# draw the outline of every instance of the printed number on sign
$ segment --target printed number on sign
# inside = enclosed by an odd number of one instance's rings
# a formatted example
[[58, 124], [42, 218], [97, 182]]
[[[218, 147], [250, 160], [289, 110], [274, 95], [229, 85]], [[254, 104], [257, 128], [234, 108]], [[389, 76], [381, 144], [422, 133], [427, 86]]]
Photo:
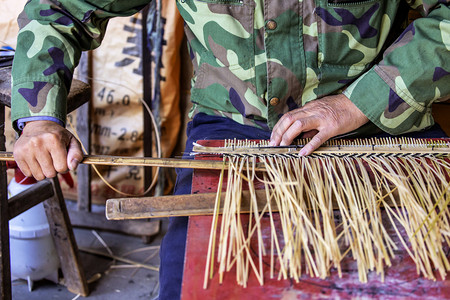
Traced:
[[[114, 101], [114, 94], [115, 90], [112, 89], [108, 91], [106, 88], [107, 87], [103, 87], [97, 95], [100, 101], [102, 101], [105, 99], [108, 104], [112, 104]], [[122, 97], [121, 102], [121, 104], [125, 106], [128, 106], [130, 103], [130, 96], [127, 94], [126, 94]], [[120, 103], [119, 101], [118, 104]]]

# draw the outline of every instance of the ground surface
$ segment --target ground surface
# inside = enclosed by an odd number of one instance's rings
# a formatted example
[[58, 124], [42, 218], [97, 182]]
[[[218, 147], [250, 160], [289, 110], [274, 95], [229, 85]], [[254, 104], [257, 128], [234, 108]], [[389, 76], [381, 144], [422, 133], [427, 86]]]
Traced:
[[[97, 255], [81, 251], [80, 256], [88, 281], [92, 280], [89, 284], [90, 294], [87, 299], [93, 300], [102, 299], [114, 300], [155, 299], [158, 295], [158, 272], [143, 268], [139, 268], [131, 264], [121, 262]], [[141, 238], [122, 234], [102, 231], [92, 231], [92, 229], [85, 229], [75, 228], [74, 232], [79, 248], [107, 253], [108, 251], [97, 236], [101, 238], [114, 255], [155, 267], [159, 267], [159, 245], [168, 223], [167, 219], [162, 221], [161, 233], [153, 238], [150, 244], [145, 244]], [[45, 280], [34, 282], [33, 290], [29, 293], [27, 281], [18, 279], [13, 281], [12, 288], [12, 295], [14, 300], [53, 299], [83, 299], [84, 297], [78, 296], [68, 291], [64, 286]]]

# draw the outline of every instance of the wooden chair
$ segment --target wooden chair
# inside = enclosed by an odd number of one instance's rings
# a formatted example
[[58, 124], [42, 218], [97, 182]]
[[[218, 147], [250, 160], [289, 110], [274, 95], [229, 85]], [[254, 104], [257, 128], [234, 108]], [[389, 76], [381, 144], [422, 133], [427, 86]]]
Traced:
[[[70, 292], [87, 296], [89, 292], [85, 276], [78, 255], [78, 250], [68, 213], [59, 183], [57, 178], [41, 181], [29, 189], [7, 200], [7, 189], [6, 166], [5, 162], [0, 162], [0, 277], [0, 290], [1, 299], [11, 299], [11, 281], [9, 235], [9, 220], [37, 204], [43, 201], [50, 228], [61, 263], [61, 268], [64, 278], [64, 284]], [[10, 87], [10, 68], [2, 68], [0, 72], [0, 151], [5, 151], [4, 123], [5, 119], [5, 106], [10, 107], [11, 96]], [[80, 81], [74, 80], [69, 95], [68, 112], [72, 111], [90, 99], [90, 89], [88, 85]]]

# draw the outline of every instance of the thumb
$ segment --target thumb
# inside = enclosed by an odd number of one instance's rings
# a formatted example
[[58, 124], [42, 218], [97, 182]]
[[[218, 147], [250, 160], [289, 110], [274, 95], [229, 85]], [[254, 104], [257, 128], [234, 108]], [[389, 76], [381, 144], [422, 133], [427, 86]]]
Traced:
[[79, 142], [76, 138], [72, 136], [69, 143], [67, 153], [67, 164], [70, 170], [75, 170], [78, 166], [78, 164], [82, 161], [83, 157], [81, 146]]

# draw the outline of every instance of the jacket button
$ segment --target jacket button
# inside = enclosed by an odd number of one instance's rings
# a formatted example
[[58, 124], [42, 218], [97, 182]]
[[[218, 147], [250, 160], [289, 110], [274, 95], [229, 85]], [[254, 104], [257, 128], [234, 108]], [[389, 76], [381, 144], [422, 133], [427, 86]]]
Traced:
[[277, 22], [273, 20], [269, 20], [266, 24], [267, 29], [272, 30], [276, 29], [277, 27]]
[[276, 97], [274, 97], [270, 99], [270, 105], [275, 106], [279, 104], [280, 103], [280, 99]]

